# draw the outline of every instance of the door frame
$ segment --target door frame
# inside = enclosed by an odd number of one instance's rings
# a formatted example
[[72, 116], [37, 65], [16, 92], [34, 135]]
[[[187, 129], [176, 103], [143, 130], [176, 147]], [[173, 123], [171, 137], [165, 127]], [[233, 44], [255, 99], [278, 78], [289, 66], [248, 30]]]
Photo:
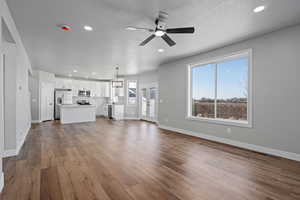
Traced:
[[[140, 84], [139, 87], [139, 118], [142, 120], [148, 121], [156, 123], [158, 123], [158, 107], [159, 87], [158, 82], [153, 82], [145, 84]], [[155, 118], [153, 119], [148, 118], [150, 117], [143, 118], [142, 115], [142, 90], [146, 88], [146, 89], [155, 88], [156, 88], [156, 92], [155, 105]]]
[[[4, 79], [4, 59], [3, 61], [4, 53], [2, 47], [0, 47], [0, 56], [1, 54], [0, 61], [0, 159], [1, 159], [0, 163], [2, 166], [2, 160], [4, 149]], [[2, 179], [3, 174], [1, 165], [0, 167], [0, 178]], [[1, 190], [3, 186], [1, 182], [0, 183], [0, 188]], [[1, 24], [0, 22], [0, 26], [2, 26]], [[0, 42], [3, 44], [1, 40]], [[1, 21], [1, 16], [0, 19]]]
[[[50, 82], [45, 81], [47, 82], [42, 81], [41, 83], [40, 81], [40, 110], [39, 108], [40, 112], [40, 120], [43, 121], [54, 120], [54, 83]], [[44, 118], [43, 113], [43, 87], [45, 85], [49, 85], [53, 86], [51, 87], [53, 92], [51, 93], [53, 93], [52, 95], [53, 99], [52, 97], [53, 114], [51, 115], [51, 119], [44, 119], [43, 116]]]

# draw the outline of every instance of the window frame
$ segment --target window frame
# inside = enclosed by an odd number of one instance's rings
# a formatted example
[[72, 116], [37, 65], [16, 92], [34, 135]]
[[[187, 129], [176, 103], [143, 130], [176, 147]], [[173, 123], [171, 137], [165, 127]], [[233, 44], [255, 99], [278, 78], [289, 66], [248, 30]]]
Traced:
[[[132, 106], [134, 106], [138, 104], [138, 81], [136, 80], [127, 80], [127, 85], [126, 92], [127, 96], [126, 94], [127, 98], [126, 99], [127, 105]], [[131, 82], [135, 82], [136, 84], [136, 92], [135, 103], [130, 103], [129, 100], [129, 83]]]
[[[187, 66], [187, 108], [186, 119], [189, 120], [204, 122], [225, 125], [243, 127], [249, 128], [253, 128], [253, 118], [252, 120], [253, 112], [252, 108], [253, 98], [253, 85], [252, 87], [253, 81], [253, 64], [252, 49], [246, 49], [246, 50], [235, 52], [222, 56], [215, 57], [213, 58], [205, 59], [197, 63], [189, 64]], [[200, 65], [214, 64], [243, 57], [248, 56], [248, 88], [247, 111], [247, 121], [230, 120], [226, 119], [216, 118], [209, 118], [192, 116], [192, 68], [202, 66]]]

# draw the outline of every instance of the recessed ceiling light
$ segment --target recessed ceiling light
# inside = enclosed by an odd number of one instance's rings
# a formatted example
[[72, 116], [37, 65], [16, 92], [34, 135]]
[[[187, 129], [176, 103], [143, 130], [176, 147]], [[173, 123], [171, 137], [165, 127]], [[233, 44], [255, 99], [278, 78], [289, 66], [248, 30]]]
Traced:
[[79, 72], [77, 70], [73, 70], [74, 73]]
[[86, 31], [92, 31], [93, 29], [91, 26], [85, 25], [84, 28]]
[[138, 30], [134, 27], [127, 27], [124, 29], [128, 30], [132, 30], [130, 31]]
[[164, 53], [164, 49], [158, 49], [158, 52], [162, 53], [163, 51]]
[[261, 5], [262, 6], [259, 6], [255, 8], [254, 8], [253, 12], [258, 13], [263, 11], [264, 9], [265, 11], [265, 6]]

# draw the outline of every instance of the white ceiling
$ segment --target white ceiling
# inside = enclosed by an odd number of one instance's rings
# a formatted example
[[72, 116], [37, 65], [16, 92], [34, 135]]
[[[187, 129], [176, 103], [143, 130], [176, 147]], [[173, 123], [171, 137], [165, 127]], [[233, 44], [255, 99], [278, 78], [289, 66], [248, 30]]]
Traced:
[[[205, 51], [271, 31], [300, 22], [300, 0], [7, 0], [7, 2], [22, 38], [34, 68], [65, 75], [72, 73], [73, 69], [79, 70], [75, 76], [88, 76], [92, 77], [91, 72], [97, 72], [92, 78], [110, 78], [116, 65], [120, 67], [121, 74], [135, 74], [150, 70], [156, 69], [160, 63], [181, 57]], [[173, 47], [169, 47], [158, 37], [143, 48], [137, 45], [150, 35], [145, 32], [134, 32], [125, 30], [125, 26], [144, 26], [153, 28], [159, 10], [163, 10], [169, 13], [168, 27], [174, 27], [195, 26], [195, 35], [170, 35], [178, 44]], [[72, 31], [68, 32], [61, 31], [55, 26], [59, 24], [68, 24], [72, 26]], [[259, 5], [266, 5], [267, 9], [263, 12], [254, 14], [252, 10]], [[83, 25], [91, 25], [95, 30], [89, 33], [82, 29]], [[157, 53], [158, 48], [166, 49], [164, 53]]]

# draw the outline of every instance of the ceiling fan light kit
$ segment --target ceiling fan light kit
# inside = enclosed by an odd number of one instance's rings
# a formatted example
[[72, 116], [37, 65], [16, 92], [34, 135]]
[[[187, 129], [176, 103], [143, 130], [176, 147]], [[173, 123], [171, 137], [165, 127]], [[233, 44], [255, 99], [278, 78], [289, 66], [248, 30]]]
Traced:
[[133, 30], [131, 31], [141, 30], [149, 32], [153, 33], [152, 34], [142, 42], [138, 45], [143, 46], [145, 45], [156, 37], [160, 37], [171, 47], [175, 45], [177, 43], [171, 39], [168, 35], [169, 34], [191, 34], [195, 32], [195, 28], [193, 27], [173, 28], [166, 29], [166, 22], [168, 18], [168, 14], [166, 12], [160, 11], [158, 17], [155, 21], [155, 25], [156, 25], [155, 29], [146, 28], [134, 27], [127, 27], [126, 30]]

